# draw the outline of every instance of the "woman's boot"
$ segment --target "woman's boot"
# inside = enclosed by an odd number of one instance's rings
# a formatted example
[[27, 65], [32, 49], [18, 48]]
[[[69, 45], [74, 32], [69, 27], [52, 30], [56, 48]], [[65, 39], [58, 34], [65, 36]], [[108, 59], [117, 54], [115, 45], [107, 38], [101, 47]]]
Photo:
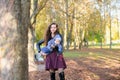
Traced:
[[50, 76], [51, 80], [56, 80], [55, 77], [55, 72], [50, 72]]
[[59, 76], [60, 80], [65, 80], [64, 72], [60, 72], [62, 73], [59, 73]]

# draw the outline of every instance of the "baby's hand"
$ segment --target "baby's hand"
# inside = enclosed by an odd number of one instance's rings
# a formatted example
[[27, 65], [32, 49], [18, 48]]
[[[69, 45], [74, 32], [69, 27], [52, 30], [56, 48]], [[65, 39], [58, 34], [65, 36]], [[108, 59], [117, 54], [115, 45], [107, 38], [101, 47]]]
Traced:
[[55, 48], [55, 46], [53, 45], [50, 46], [53, 48]]
[[60, 41], [59, 40], [55, 40], [55, 44], [60, 44]]

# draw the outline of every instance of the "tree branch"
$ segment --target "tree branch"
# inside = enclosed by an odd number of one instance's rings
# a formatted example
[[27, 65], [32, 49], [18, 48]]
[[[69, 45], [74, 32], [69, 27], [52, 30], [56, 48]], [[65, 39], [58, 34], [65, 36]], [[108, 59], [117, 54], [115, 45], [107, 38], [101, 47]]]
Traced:
[[31, 20], [34, 16], [34, 19], [32, 23], [30, 24], [32, 25], [36, 22], [36, 18], [39, 13], [45, 6], [48, 0], [44, 0], [43, 4], [39, 6], [40, 7], [35, 10], [34, 11], [30, 18]]

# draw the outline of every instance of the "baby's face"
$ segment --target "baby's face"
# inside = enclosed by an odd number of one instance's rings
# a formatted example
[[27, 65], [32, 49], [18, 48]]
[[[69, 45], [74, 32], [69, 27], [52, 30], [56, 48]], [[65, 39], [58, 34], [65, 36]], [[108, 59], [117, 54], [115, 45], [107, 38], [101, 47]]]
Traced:
[[60, 40], [56, 38], [55, 43], [56, 44], [60, 44]]

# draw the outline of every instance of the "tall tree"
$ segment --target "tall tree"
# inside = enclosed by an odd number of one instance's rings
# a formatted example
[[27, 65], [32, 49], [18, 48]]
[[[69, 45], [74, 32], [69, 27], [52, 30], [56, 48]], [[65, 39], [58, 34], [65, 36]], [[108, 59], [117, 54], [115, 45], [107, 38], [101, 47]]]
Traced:
[[109, 6], [109, 10], [110, 22], [110, 50], [112, 47], [112, 28], [111, 30], [112, 26], [111, 23], [112, 25], [111, 21], [112, 23], [111, 16], [111, 2]]
[[66, 16], [65, 21], [65, 32], [64, 41], [66, 45], [65, 46], [68, 51], [69, 47], [69, 43], [68, 39], [69, 41], [68, 36], [68, 0], [65, 0], [65, 13], [66, 11], [65, 18]]
[[119, 18], [118, 14], [118, 10], [119, 6], [117, 5], [118, 1], [119, 0], [115, 0], [116, 5], [115, 3], [116, 16], [117, 23], [118, 31], [118, 41], [120, 38], [120, 30], [119, 27], [120, 29], [119, 24], [118, 16]]
[[2, 80], [28, 80], [28, 52], [27, 48], [28, 42], [28, 28], [30, 25], [30, 0], [0, 0], [0, 21], [1, 19], [0, 26], [0, 33], [1, 31], [0, 37], [1, 43], [0, 41], [1, 59], [1, 65], [2, 63], [1, 70], [1, 76]]
[[[100, 12], [104, 12], [102, 10], [104, 2], [102, 2], [102, 0], [101, 1], [98, 0], [99, 6], [100, 7], [99, 10], [100, 10]], [[102, 26], [103, 24], [102, 24], [103, 22], [102, 22], [102, 17], [100, 17], [100, 33], [102, 34]], [[100, 43], [101, 42], [101, 48], [102, 48], [102, 35], [100, 36], [100, 39], [101, 39]], [[101, 13], [101, 14], [103, 14]], [[104, 10], [104, 9], [103, 9]], [[102, 16], [102, 15], [101, 16]]]
[[[48, 0], [31, 0], [31, 11], [30, 16], [31, 24], [29, 28], [28, 35], [28, 48], [29, 58], [31, 58], [32, 57], [33, 58], [34, 51], [35, 53], [34, 48], [34, 43], [36, 39], [35, 36], [36, 38], [35, 34], [35, 30], [36, 22], [37, 17], [40, 12], [45, 6]], [[32, 60], [33, 60], [34, 59], [32, 59]]]

